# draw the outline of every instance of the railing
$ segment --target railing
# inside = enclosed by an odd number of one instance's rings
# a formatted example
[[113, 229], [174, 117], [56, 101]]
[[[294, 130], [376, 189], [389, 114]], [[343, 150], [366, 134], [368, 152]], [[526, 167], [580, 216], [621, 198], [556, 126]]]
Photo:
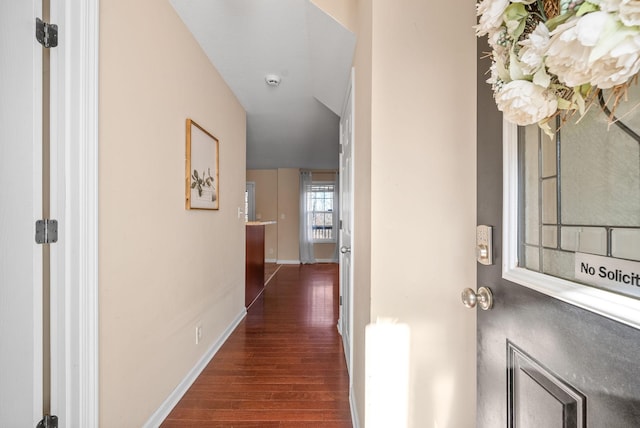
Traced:
[[312, 236], [314, 240], [331, 240], [334, 238], [333, 233], [333, 226], [312, 226]]

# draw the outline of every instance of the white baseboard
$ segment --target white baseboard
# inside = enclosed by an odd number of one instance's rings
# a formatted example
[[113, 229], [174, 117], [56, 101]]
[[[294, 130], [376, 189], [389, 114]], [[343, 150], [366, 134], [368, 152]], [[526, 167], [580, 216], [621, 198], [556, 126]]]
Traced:
[[[273, 260], [275, 261], [264, 260], [267, 262], [274, 262], [278, 264], [286, 264], [290, 265], [301, 264], [300, 260]], [[338, 260], [332, 259], [316, 259], [315, 262], [318, 263], [338, 263]]]
[[300, 260], [277, 260], [277, 263], [280, 264], [287, 264], [291, 265], [300, 264]]
[[265, 263], [277, 263], [277, 259], [265, 259]]
[[360, 428], [360, 424], [357, 409], [356, 401], [354, 393], [353, 388], [350, 388], [349, 400], [350, 402], [350, 407], [352, 418], [352, 424], [353, 428]]
[[239, 324], [243, 320], [247, 313], [244, 307], [218, 339], [212, 345], [203, 356], [190, 371], [143, 426], [143, 428], [157, 428], [161, 424], [184, 395], [193, 383]]

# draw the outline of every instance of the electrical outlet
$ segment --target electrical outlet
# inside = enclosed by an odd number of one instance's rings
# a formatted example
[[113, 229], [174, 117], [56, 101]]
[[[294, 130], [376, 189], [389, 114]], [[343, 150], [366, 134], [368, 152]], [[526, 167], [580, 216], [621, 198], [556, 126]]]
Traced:
[[202, 326], [203, 325], [199, 324], [196, 326], [195, 333], [195, 343], [197, 346], [200, 342], [202, 338]]

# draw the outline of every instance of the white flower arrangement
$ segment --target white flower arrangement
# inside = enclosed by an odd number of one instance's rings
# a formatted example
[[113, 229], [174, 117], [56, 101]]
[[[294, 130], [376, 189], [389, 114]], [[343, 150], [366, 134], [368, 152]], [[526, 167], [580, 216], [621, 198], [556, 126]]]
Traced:
[[477, 4], [478, 24], [475, 28], [477, 37], [487, 35], [492, 51], [491, 77], [487, 81], [492, 87], [498, 108], [509, 121], [523, 126], [537, 123], [547, 134], [552, 134], [549, 121], [559, 115], [565, 120], [577, 110], [582, 115], [601, 89], [613, 89], [615, 107], [626, 93], [628, 87], [640, 71], [640, 0], [482, 0]]

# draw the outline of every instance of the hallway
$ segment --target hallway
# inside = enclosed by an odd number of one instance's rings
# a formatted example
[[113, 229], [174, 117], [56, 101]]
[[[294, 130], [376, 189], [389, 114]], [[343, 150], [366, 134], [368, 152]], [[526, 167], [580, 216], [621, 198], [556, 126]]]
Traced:
[[339, 289], [337, 264], [317, 264], [313, 265], [283, 265], [269, 282], [264, 292], [249, 309], [246, 319], [241, 323], [162, 424], [164, 428], [187, 427], [284, 427], [351, 428], [351, 417], [349, 405], [349, 382], [341, 340], [336, 327], [339, 311], [338, 301]]

